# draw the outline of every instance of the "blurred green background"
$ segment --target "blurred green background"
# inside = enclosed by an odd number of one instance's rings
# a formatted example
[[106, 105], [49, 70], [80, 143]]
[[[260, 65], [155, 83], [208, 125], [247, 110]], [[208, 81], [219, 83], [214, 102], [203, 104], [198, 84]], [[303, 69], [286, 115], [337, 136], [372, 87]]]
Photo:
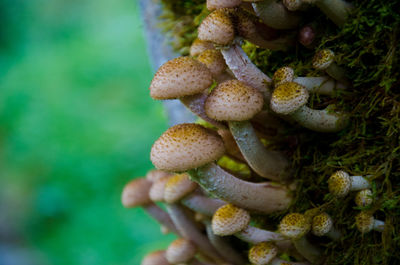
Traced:
[[120, 202], [120, 194], [124, 184], [134, 177], [144, 175], [151, 166], [149, 154], [152, 143], [168, 126], [160, 103], [152, 101], [149, 96], [148, 88], [152, 75], [143, 38], [143, 27], [140, 19], [138, 5], [135, 0], [0, 0], [0, 143], [0, 264], [42, 264], [139, 264], [143, 255], [152, 250], [166, 247], [172, 236], [161, 236], [159, 226], [140, 209], [124, 209]]

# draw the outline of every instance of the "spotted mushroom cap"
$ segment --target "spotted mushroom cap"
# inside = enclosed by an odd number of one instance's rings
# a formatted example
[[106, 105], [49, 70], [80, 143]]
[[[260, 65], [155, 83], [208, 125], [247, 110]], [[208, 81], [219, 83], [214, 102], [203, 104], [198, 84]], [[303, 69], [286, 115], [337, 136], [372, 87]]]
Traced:
[[214, 214], [212, 218], [212, 229], [215, 235], [223, 236], [230, 235], [234, 234], [246, 228], [250, 221], [250, 214], [245, 210], [235, 206], [231, 204], [227, 204], [220, 207]]
[[271, 99], [271, 109], [278, 114], [282, 114], [286, 115], [291, 113], [295, 111], [306, 104], [309, 98], [309, 94], [307, 90], [301, 85], [294, 82], [286, 82], [275, 87]]
[[333, 51], [329, 49], [326, 49], [318, 51], [315, 55], [314, 55], [312, 63], [314, 68], [318, 69], [319, 70], [323, 70], [327, 68], [331, 65], [334, 60], [334, 57], [335, 55]]
[[205, 113], [211, 118], [221, 121], [242, 121], [251, 119], [256, 114], [261, 111], [263, 104], [263, 96], [258, 90], [243, 83], [237, 80], [228, 80], [218, 85], [210, 94], [205, 103]]
[[171, 177], [172, 176], [167, 176], [162, 178], [161, 178], [154, 182], [150, 189], [149, 194], [151, 200], [156, 202], [157, 201], [164, 201], [164, 192], [166, 184]]
[[165, 256], [165, 252], [164, 250], [160, 250], [151, 253], [144, 257], [144, 258], [141, 263], [141, 265], [168, 265], [170, 264], [167, 260]]
[[149, 191], [152, 185], [152, 182], [144, 178], [138, 178], [140, 179], [135, 179], [126, 184], [123, 190], [121, 198], [122, 203], [124, 207], [129, 208], [143, 205], [147, 204], [152, 203], [152, 202], [149, 196]]
[[185, 263], [192, 259], [195, 256], [196, 252], [196, 246], [190, 241], [186, 239], [182, 238], [181, 238], [172, 242], [169, 246], [166, 251], [166, 257], [168, 261], [172, 264]]
[[211, 72], [209, 70], [205, 65], [194, 59], [189, 57], [178, 57], [167, 62], [160, 67], [154, 76], [150, 86], [150, 94], [153, 99], [173, 99], [200, 93], [211, 86], [213, 81]]
[[326, 234], [332, 229], [333, 225], [333, 221], [331, 217], [326, 213], [322, 213], [320, 214], [315, 216], [312, 221], [312, 233], [317, 236], [323, 236]]
[[331, 194], [336, 197], [340, 198], [345, 196], [349, 193], [351, 186], [351, 180], [349, 175], [347, 172], [340, 170], [331, 175], [328, 181], [328, 187]]
[[310, 229], [311, 224], [310, 223], [308, 219], [302, 214], [298, 213], [290, 213], [292, 214], [287, 214], [281, 221], [279, 225], [279, 232], [283, 235], [289, 238], [294, 239], [299, 239], [305, 235]]
[[146, 179], [147, 179], [152, 182], [154, 182], [161, 178], [162, 178], [173, 175], [169, 172], [164, 171], [155, 169], [154, 170], [150, 170], [146, 175]]
[[235, 37], [233, 24], [229, 16], [224, 9], [217, 9], [207, 16], [202, 22], [198, 28], [198, 38], [204, 41], [209, 41], [219, 45], [227, 45], [231, 43]]
[[365, 233], [369, 232], [373, 229], [374, 223], [374, 218], [371, 213], [365, 212], [361, 212], [355, 217], [356, 221], [356, 225], [358, 229], [361, 233]]
[[214, 49], [214, 47], [213, 43], [206, 41], [201, 40], [197, 38], [193, 41], [193, 42], [190, 48], [190, 56], [195, 57], [197, 56], [204, 51], [210, 49]]
[[216, 9], [225, 8], [231, 8], [237, 6], [241, 4], [242, 0], [207, 0], [207, 9], [211, 11]]
[[258, 244], [257, 244], [250, 248], [248, 256], [249, 260], [252, 264], [259, 265], [266, 265], [270, 263], [277, 255], [278, 253], [278, 249], [273, 243], [269, 242], [262, 242]]
[[288, 82], [292, 82], [294, 78], [294, 72], [293, 68], [286, 66], [284, 67], [282, 67], [275, 71], [275, 72], [273, 76], [273, 81], [275, 86]]
[[227, 66], [223, 57], [220, 51], [218, 50], [213, 49], [209, 49], [204, 51], [197, 57], [197, 60], [206, 65], [214, 77], [216, 77], [223, 73], [226, 70]]
[[169, 171], [180, 172], [199, 167], [205, 165], [218, 159], [225, 153], [224, 143], [219, 135], [213, 131], [197, 124], [187, 124], [189, 123], [176, 125], [170, 128], [160, 136], [160, 137], [152, 146], [150, 157], [152, 162], [156, 168]]
[[283, 0], [283, 3], [287, 9], [291, 11], [295, 11], [299, 9], [303, 3], [305, 1], [303, 0]]
[[164, 200], [168, 203], [173, 203], [179, 200], [187, 195], [197, 188], [197, 184], [189, 179], [189, 175], [186, 173], [182, 173], [184, 174], [177, 174], [171, 177], [166, 183], [164, 193]]
[[362, 207], [368, 206], [372, 204], [373, 200], [372, 195], [373, 195], [371, 190], [369, 189], [365, 189], [358, 192], [357, 193], [355, 197], [355, 202], [357, 206]]

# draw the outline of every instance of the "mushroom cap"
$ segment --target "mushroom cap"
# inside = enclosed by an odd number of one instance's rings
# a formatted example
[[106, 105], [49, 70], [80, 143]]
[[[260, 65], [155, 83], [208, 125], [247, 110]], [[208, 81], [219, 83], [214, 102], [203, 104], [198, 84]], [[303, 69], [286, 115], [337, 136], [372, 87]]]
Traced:
[[356, 215], [355, 220], [356, 218], [356, 225], [358, 229], [361, 233], [365, 233], [369, 232], [373, 229], [374, 223], [374, 218], [371, 213], [365, 212], [360, 212], [360, 213]]
[[178, 57], [167, 62], [158, 69], [150, 85], [150, 94], [153, 99], [173, 99], [200, 93], [211, 86], [213, 81], [211, 73], [205, 65], [194, 59], [189, 57]]
[[241, 4], [242, 0], [207, 0], [207, 9], [211, 11], [216, 9], [225, 8], [231, 8], [237, 6]]
[[273, 243], [269, 242], [262, 242], [258, 244], [257, 244], [250, 248], [248, 256], [249, 260], [252, 264], [259, 265], [266, 265], [270, 263], [277, 255], [278, 253], [278, 249]]
[[258, 90], [243, 83], [237, 80], [228, 80], [218, 85], [210, 94], [205, 103], [205, 113], [211, 118], [221, 121], [223, 120], [228, 121], [243, 121], [251, 119], [256, 114], [261, 111], [263, 104], [263, 95]]
[[214, 214], [212, 218], [212, 229], [215, 235], [223, 236], [230, 235], [237, 233], [246, 228], [250, 222], [250, 214], [245, 210], [235, 206], [231, 204], [227, 204], [220, 207]]
[[287, 9], [291, 11], [295, 11], [299, 9], [303, 3], [305, 1], [301, 0], [283, 0], [283, 3]]
[[202, 22], [198, 28], [198, 38], [204, 41], [209, 41], [219, 45], [227, 45], [231, 43], [235, 37], [234, 28], [233, 24], [229, 16], [224, 9], [217, 9], [208, 15]]
[[154, 201], [160, 201], [160, 202], [164, 201], [164, 193], [166, 184], [171, 177], [172, 176], [168, 176], [161, 178], [154, 182], [150, 189], [149, 194], [151, 200]]
[[152, 182], [154, 182], [161, 178], [168, 176], [169, 176], [173, 175], [169, 172], [164, 171], [155, 169], [154, 170], [150, 170], [146, 175], [146, 179], [147, 179]]
[[372, 192], [370, 189], [365, 189], [358, 192], [357, 193], [355, 197], [355, 202], [357, 206], [362, 207], [368, 206], [371, 205], [373, 201]]
[[124, 207], [129, 208], [148, 204], [152, 202], [149, 196], [149, 192], [152, 185], [152, 182], [144, 178], [139, 178], [131, 181], [126, 184], [123, 190], [121, 198], [122, 203]]
[[271, 99], [271, 109], [278, 114], [282, 114], [286, 115], [291, 113], [297, 110], [303, 106], [307, 103], [309, 97], [309, 93], [304, 87], [297, 83], [293, 82], [286, 82], [275, 87]]
[[184, 174], [177, 174], [171, 177], [166, 183], [164, 193], [164, 200], [168, 203], [173, 203], [177, 201], [178, 201], [197, 188], [197, 184], [189, 179], [189, 175], [186, 173], [182, 173]]
[[141, 263], [141, 265], [168, 265], [170, 264], [167, 260], [165, 256], [165, 252], [164, 250], [160, 250], [151, 253], [144, 257], [144, 258]]
[[221, 157], [225, 152], [224, 144], [220, 136], [212, 130], [197, 124], [180, 124], [172, 127], [162, 134], [158, 140], [153, 144], [150, 155], [151, 160], [155, 167], [164, 170], [180, 172], [199, 167], [214, 161]]
[[218, 50], [213, 49], [209, 49], [204, 51], [197, 57], [197, 60], [206, 65], [206, 66], [210, 71], [212, 73], [213, 77], [216, 77], [223, 73], [226, 70], [227, 66], [223, 57], [220, 51]]
[[333, 221], [331, 217], [326, 213], [322, 213], [320, 214], [315, 216], [312, 221], [312, 233], [317, 236], [323, 236], [326, 234], [332, 229], [333, 225]]
[[273, 81], [275, 86], [288, 82], [292, 82], [294, 78], [294, 72], [293, 68], [286, 66], [284, 67], [282, 67], [275, 71], [275, 72], [273, 76]]
[[333, 51], [329, 49], [325, 49], [318, 51], [314, 56], [312, 61], [313, 67], [319, 70], [324, 70], [330, 66], [333, 63], [335, 55]]
[[336, 197], [340, 198], [345, 196], [349, 193], [351, 186], [351, 180], [349, 175], [347, 172], [340, 170], [331, 175], [328, 181], [328, 187], [331, 194]]
[[196, 246], [190, 241], [183, 238], [181, 238], [172, 242], [169, 246], [166, 251], [166, 259], [172, 264], [185, 263], [192, 259], [195, 256], [196, 252]]
[[311, 224], [310, 223], [308, 219], [302, 214], [298, 213], [290, 213], [292, 214], [287, 214], [281, 221], [279, 225], [279, 232], [283, 235], [289, 238], [294, 239], [299, 239], [305, 235], [310, 229]]
[[201, 40], [197, 38], [193, 41], [193, 42], [190, 48], [190, 56], [195, 57], [197, 56], [204, 51], [210, 49], [215, 49], [214, 45], [210, 42]]

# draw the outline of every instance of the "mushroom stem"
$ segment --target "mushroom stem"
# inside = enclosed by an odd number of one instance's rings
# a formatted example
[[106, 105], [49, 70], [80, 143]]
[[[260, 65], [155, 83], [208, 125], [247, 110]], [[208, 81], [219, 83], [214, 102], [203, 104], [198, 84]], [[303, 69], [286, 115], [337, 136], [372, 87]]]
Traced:
[[264, 23], [273, 28], [280, 29], [292, 29], [297, 27], [300, 21], [300, 17], [294, 12], [288, 11], [281, 1], [271, 0], [264, 0], [264, 1], [253, 3], [254, 10], [257, 15]]
[[181, 200], [181, 203], [190, 209], [194, 211], [208, 216], [212, 216], [217, 209], [222, 206], [226, 204], [227, 203], [223, 201], [218, 199], [209, 198], [205, 196], [197, 194], [192, 194], [187, 196]]
[[221, 262], [222, 260], [221, 258], [214, 248], [210, 243], [207, 238], [200, 231], [192, 219], [187, 216], [184, 211], [179, 205], [175, 204], [167, 204], [166, 207], [169, 214], [177, 229], [182, 236], [187, 239], [190, 240], [197, 245], [199, 249], [203, 252], [203, 254], [211, 258], [216, 261]]
[[354, 191], [355, 190], [360, 190], [370, 188], [371, 186], [370, 182], [364, 177], [362, 176], [350, 176], [351, 186], [350, 190]]
[[311, 93], [319, 93], [317, 94], [332, 96], [336, 90], [342, 90], [346, 88], [346, 85], [343, 84], [333, 79], [326, 76], [323, 76], [319, 77], [294, 77], [293, 82], [297, 83], [303, 86]]
[[161, 224], [167, 228], [174, 233], [178, 235], [180, 234], [177, 229], [173, 222], [168, 214], [157, 205], [155, 203], [152, 203], [142, 206], [143, 208], [147, 213]]
[[210, 163], [210, 164], [194, 169], [188, 171], [192, 179], [198, 183], [208, 192], [225, 201], [229, 202], [242, 208], [261, 213], [268, 214], [287, 209], [292, 200], [291, 194], [287, 188], [282, 185], [270, 182], [260, 183], [253, 183], [241, 180], [235, 177], [222, 169], [214, 163]]
[[352, 4], [342, 0], [309, 0], [306, 2], [310, 2], [313, 3], [338, 26], [343, 26], [347, 20], [348, 16], [351, 11], [353, 7]]
[[293, 240], [293, 243], [298, 251], [303, 256], [309, 261], [313, 264], [317, 264], [321, 262], [321, 257], [322, 253], [320, 249], [313, 245], [312, 245], [304, 236], [299, 239], [295, 240]]
[[253, 244], [257, 244], [263, 242], [270, 242], [287, 241], [280, 233], [272, 232], [252, 226], [248, 225], [246, 228], [239, 232], [235, 234], [235, 236], [244, 241]]
[[239, 121], [235, 122], [231, 121], [228, 123], [231, 132], [242, 154], [249, 165], [256, 173], [263, 177], [277, 181], [281, 181], [290, 177], [290, 170], [286, 170], [289, 168], [289, 163], [282, 153], [275, 151], [271, 151], [266, 149], [257, 136], [253, 127], [249, 121]]

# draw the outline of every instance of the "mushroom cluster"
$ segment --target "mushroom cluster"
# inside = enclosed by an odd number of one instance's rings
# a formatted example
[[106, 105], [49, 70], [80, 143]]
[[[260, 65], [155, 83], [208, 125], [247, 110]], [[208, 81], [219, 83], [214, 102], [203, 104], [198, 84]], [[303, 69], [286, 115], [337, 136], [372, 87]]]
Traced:
[[[156, 140], [151, 149], [150, 158], [156, 169], [148, 173], [146, 177], [133, 180], [125, 186], [121, 200], [125, 207], [141, 206], [160, 223], [165, 231], [175, 233], [178, 238], [166, 250], [152, 253], [143, 260], [142, 264], [276, 264], [325, 264], [334, 244], [339, 244], [348, 238], [345, 233], [351, 231], [363, 235], [371, 231], [385, 232], [388, 224], [373, 217], [382, 202], [377, 196], [378, 176], [371, 172], [364, 176], [352, 176], [346, 172], [361, 173], [359, 165], [341, 170], [340, 161], [326, 171], [332, 174], [328, 181], [324, 176], [314, 182], [322, 183], [321, 189], [309, 194], [300, 173], [303, 167], [295, 150], [310, 142], [309, 138], [326, 139], [324, 148], [329, 148], [329, 139], [341, 137], [352, 124], [356, 109], [337, 104], [342, 94], [351, 93], [353, 84], [345, 68], [332, 50], [340, 50], [340, 46], [325, 48], [323, 42], [317, 43], [317, 32], [305, 15], [321, 11], [334, 23], [331, 27], [343, 28], [355, 8], [354, 4], [339, 0], [332, 1], [318, 0], [289, 1], [263, 0], [206, 0], [207, 13], [197, 29], [198, 34], [190, 49], [190, 56], [182, 56], [168, 61], [157, 70], [150, 85], [150, 97], [159, 100], [178, 99], [199, 118], [199, 122], [178, 124], [168, 129]], [[309, 72], [305, 77], [287, 61], [276, 69], [262, 69], [253, 63], [245, 49], [246, 44], [279, 55], [294, 53], [299, 45], [316, 50], [301, 57]], [[356, 191], [354, 211], [343, 211], [340, 205], [351, 191]], [[250, 173], [246, 178], [223, 162], [224, 158], [247, 167]], [[310, 202], [311, 195], [320, 200]], [[332, 216], [341, 216], [342, 220], [336, 220]], [[163, 203], [165, 211], [156, 204]]]

